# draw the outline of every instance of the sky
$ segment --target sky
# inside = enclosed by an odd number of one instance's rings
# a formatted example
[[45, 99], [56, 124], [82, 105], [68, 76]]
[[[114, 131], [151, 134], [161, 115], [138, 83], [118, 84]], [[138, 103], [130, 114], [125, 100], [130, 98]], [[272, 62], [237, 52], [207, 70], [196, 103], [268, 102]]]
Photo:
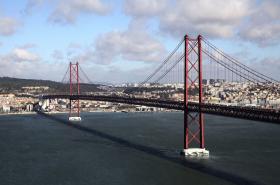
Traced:
[[200, 34], [209, 40], [219, 48], [245, 64], [280, 81], [280, 0], [274, 0], [169, 0], [29, 0], [0, 0], [0, 76], [3, 76], [61, 81], [70, 61], [74, 62], [78, 61], [91, 80], [95, 82], [121, 83], [128, 82], [138, 82], [145, 79], [152, 70], [163, 61], [168, 54], [186, 34], [195, 37]]

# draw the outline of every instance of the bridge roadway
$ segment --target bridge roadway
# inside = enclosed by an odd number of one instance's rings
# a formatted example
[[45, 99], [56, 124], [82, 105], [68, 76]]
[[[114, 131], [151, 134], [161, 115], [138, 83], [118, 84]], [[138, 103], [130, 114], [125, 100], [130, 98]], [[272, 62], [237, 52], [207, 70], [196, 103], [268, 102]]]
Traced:
[[[237, 118], [252, 120], [269, 122], [280, 123], [280, 112], [272, 109], [264, 109], [251, 107], [231, 106], [216, 104], [203, 103], [199, 107], [199, 103], [193, 102], [189, 102], [188, 105], [187, 110], [191, 112], [198, 112], [200, 107], [201, 112], [205, 113]], [[139, 105], [169, 109], [180, 110], [184, 111], [184, 104], [183, 102], [164, 100], [155, 99], [137, 98], [126, 97], [114, 96], [87, 95], [44, 95], [39, 98], [44, 99], [67, 99], [78, 100], [76, 99], [85, 100], [101, 101], [128, 104]]]

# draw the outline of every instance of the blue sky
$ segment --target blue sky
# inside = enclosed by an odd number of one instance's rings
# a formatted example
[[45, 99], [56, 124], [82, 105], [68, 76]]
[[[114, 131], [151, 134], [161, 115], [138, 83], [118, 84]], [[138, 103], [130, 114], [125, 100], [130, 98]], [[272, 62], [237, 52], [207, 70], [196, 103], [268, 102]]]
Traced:
[[167, 54], [186, 33], [194, 36], [201, 34], [221, 49], [248, 65], [280, 80], [279, 69], [280, 47], [279, 43], [280, 37], [280, 3], [276, 0], [230, 0], [226, 1], [222, 0], [213, 1], [209, 0], [156, 0], [152, 1], [146, 0], [83, 0], [17, 0], [13, 1], [3, 0], [0, 4], [0, 76], [8, 76], [26, 78], [47, 79], [60, 81], [70, 61], [79, 61], [86, 72], [93, 81], [118, 83], [139, 81], [143, 80], [154, 67], [160, 64]]

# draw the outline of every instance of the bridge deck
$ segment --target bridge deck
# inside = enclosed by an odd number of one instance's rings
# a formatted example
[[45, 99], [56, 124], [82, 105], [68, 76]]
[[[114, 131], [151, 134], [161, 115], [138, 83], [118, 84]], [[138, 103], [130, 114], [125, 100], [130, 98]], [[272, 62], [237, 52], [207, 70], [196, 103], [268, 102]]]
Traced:
[[[276, 110], [256, 108], [251, 107], [231, 106], [222, 105], [216, 104], [210, 104], [206, 103], [199, 105], [199, 103], [189, 102], [187, 107], [190, 112], [198, 112], [201, 105], [201, 112], [205, 113], [225, 116], [252, 120], [269, 122], [280, 123], [280, 113]], [[45, 99], [70, 99], [74, 100], [78, 99], [83, 100], [89, 100], [111, 102], [137, 105], [139, 105], [162, 108], [178, 110], [184, 110], [184, 102], [161, 100], [156, 99], [134, 98], [129, 97], [109, 96], [83, 95], [71, 95], [73, 96], [65, 95], [45, 95], [40, 98]]]

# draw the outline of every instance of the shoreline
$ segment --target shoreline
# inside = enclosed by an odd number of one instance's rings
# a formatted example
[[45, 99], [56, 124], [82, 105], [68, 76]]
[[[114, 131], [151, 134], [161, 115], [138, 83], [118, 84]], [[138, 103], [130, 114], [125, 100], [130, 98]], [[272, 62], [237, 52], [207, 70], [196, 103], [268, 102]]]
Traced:
[[[176, 111], [128, 111], [124, 112], [120, 111], [108, 111], [98, 110], [96, 111], [86, 111], [86, 113], [151, 113], [168, 112], [178, 112]], [[5, 116], [22, 115], [31, 115], [38, 114], [35, 111], [33, 112], [25, 112], [9, 113], [0, 113], [0, 116]], [[46, 114], [66, 114], [70, 112], [68, 112], [62, 111], [64, 112], [43, 112]]]
[[37, 113], [35, 112], [20, 112], [16, 113], [0, 113], [0, 116], [4, 116], [17, 115], [33, 115]]

